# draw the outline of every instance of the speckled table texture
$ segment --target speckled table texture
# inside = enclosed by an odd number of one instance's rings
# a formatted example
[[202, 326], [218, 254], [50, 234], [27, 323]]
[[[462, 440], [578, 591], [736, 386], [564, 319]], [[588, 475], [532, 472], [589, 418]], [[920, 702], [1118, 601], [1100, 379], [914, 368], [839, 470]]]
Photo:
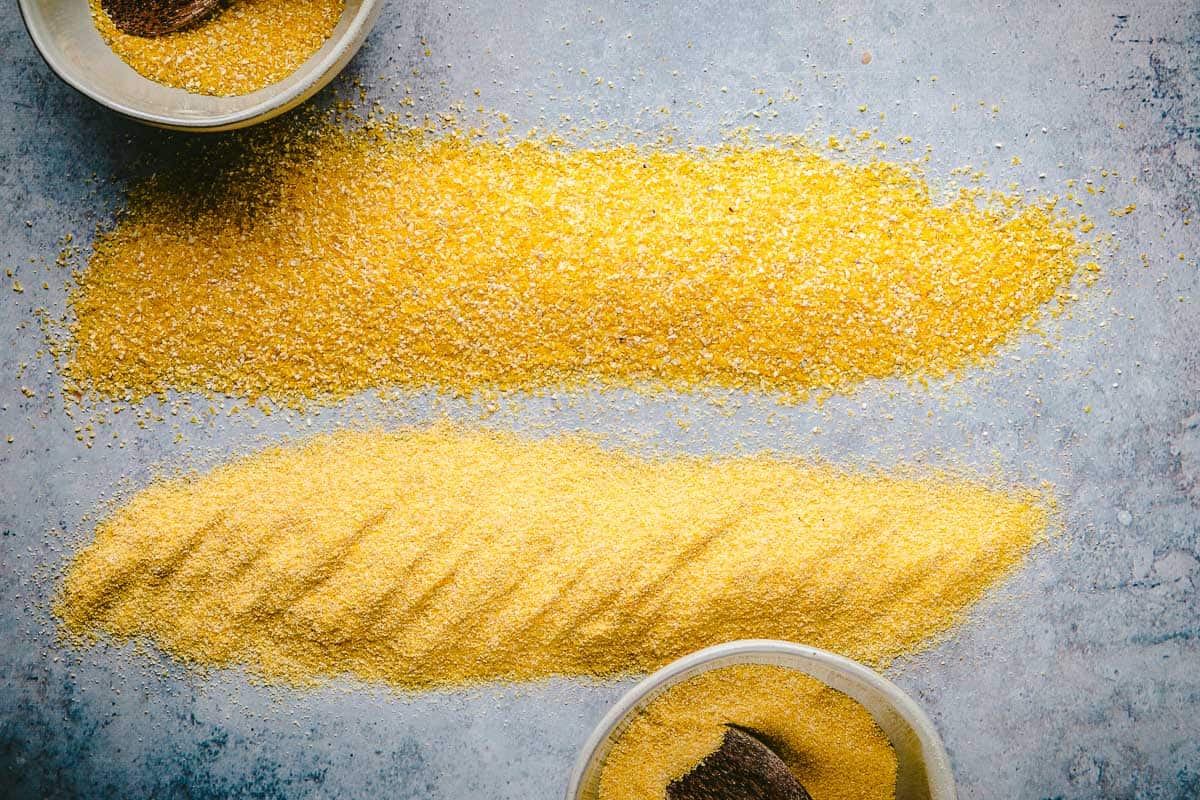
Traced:
[[[469, 403], [419, 395], [398, 400], [410, 422], [443, 415], [520, 430], [584, 430], [615, 438], [634, 436], [661, 450], [705, 453], [772, 448], [845, 462], [965, 467], [1020, 483], [1052, 483], [1061, 504], [1065, 533], [1044, 547], [951, 638], [889, 673], [923, 703], [945, 739], [963, 798], [1198, 798], [1200, 794], [1200, 295], [1197, 269], [1200, 192], [1200, 6], [1193, 2], [866, 3], [432, 2], [388, 2], [379, 24], [336, 88], [360, 77], [386, 104], [411, 88], [416, 110], [433, 113], [465, 98], [508, 113], [519, 130], [608, 122], [703, 143], [748, 123], [766, 132], [837, 133], [864, 126], [859, 105], [886, 112], [877, 136], [914, 140], [888, 157], [931, 157], [926, 169], [935, 186], [960, 165], [984, 169], [991, 187], [1013, 182], [1061, 193], [1068, 178], [1091, 178], [1106, 191], [1084, 195], [1086, 210], [1116, 237], [1098, 280], [1063, 317], [1003, 348], [993, 363], [929, 388], [884, 380], [819, 405], [778, 406], [771, 398], [741, 397], [730, 412], [685, 396], [640, 397], [619, 391], [526, 399], [486, 419]], [[348, 680], [307, 690], [261, 686], [234, 668], [200, 675], [142, 647], [106, 644], [80, 650], [60, 643], [50, 607], [64, 558], [89, 538], [97, 507], [163, 469], [206, 464], [286, 438], [399, 412], [378, 400], [268, 418], [217, 416], [212, 425], [184, 431], [171, 420], [140, 429], [127, 417], [109, 422], [91, 449], [79, 441], [34, 314], [64, 314], [69, 275], [51, 266], [68, 232], [86, 252], [97, 223], [111, 222], [132, 154], [167, 159], [186, 136], [143, 128], [101, 109], [60, 83], [36, 54], [13, 7], [0, 19], [0, 256], [26, 291], [0, 291], [0, 797], [224, 797], [555, 798], [587, 733], [631, 681], [597, 685], [571, 680], [409, 696]], [[1107, 211], [1130, 204], [1137, 213], [1115, 219]], [[114, 431], [127, 447], [105, 446]], [[794, 99], [764, 106], [790, 89]]]

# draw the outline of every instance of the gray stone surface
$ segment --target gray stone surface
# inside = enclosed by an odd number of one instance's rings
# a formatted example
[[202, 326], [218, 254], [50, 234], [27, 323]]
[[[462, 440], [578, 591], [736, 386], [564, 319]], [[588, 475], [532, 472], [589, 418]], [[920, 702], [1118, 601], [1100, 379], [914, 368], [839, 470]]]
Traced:
[[[1050, 481], [1059, 495], [1066, 533], [1047, 546], [954, 637], [891, 672], [926, 705], [946, 740], [964, 798], [1200, 798], [1200, 319], [1197, 272], [1200, 188], [1200, 7], [1191, 2], [835, 3], [392, 2], [349, 74], [375, 84], [386, 105], [411, 87], [417, 112], [442, 110], [458, 98], [508, 112], [519, 130], [602, 120], [706, 143], [735, 125], [757, 124], [765, 131], [841, 132], [878, 123], [881, 138], [914, 137], [892, 157], [919, 156], [932, 145], [929, 173], [936, 184], [962, 163], [982, 167], [995, 187], [1013, 181], [1061, 192], [1068, 177], [1092, 178], [1106, 192], [1086, 198], [1086, 209], [1117, 236], [1101, 278], [1066, 315], [1045, 325], [1052, 348], [1030, 335], [999, 352], [994, 364], [930, 389], [886, 381], [825, 404], [782, 408], [763, 398], [740, 398], [731, 416], [696, 398], [585, 394], [515, 403], [483, 423], [529, 430], [589, 430], [662, 449], [711, 452], [768, 447], [843, 461], [965, 467], [1022, 482]], [[38, 60], [12, 7], [0, 22], [0, 265], [15, 272], [25, 293], [0, 290], [0, 797], [557, 797], [580, 742], [628, 682], [596, 686], [570, 681], [410, 697], [348, 681], [305, 692], [257, 685], [234, 669], [203, 676], [131, 645], [74, 650], [59, 644], [49, 606], [63, 559], [89, 535], [96, 508], [119, 491], [143, 485], [155, 469], [211, 462], [288, 436], [368, 419], [479, 418], [477, 407], [426, 397], [352, 404], [307, 417], [225, 418], [197, 430], [169, 420], [139, 430], [127, 415], [104, 427], [91, 450], [80, 444], [59, 396], [61, 383], [42, 347], [34, 308], [63, 313], [69, 274], [51, 264], [68, 231], [86, 247], [96, 223], [111, 220], [134, 153], [166, 160], [184, 137], [128, 124], [69, 91]], [[1118, 220], [1106, 212], [1130, 203], [1139, 210]], [[127, 447], [106, 446], [114, 430]]]

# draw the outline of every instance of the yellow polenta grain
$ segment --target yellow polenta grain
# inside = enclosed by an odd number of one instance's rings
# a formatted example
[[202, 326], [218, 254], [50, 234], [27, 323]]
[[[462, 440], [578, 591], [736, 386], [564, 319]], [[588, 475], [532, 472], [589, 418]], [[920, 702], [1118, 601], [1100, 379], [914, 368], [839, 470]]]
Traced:
[[728, 723], [750, 728], [764, 736], [812, 796], [821, 800], [892, 800], [895, 796], [897, 761], [891, 745], [868, 712], [853, 699], [795, 670], [768, 665], [739, 665], [708, 671], [674, 686], [653, 701], [634, 718], [606, 758], [600, 781], [599, 800], [664, 800], [668, 784], [686, 774], [720, 746]]
[[118, 56], [140, 74], [159, 83], [200, 94], [225, 96], [247, 94], [283, 79], [300, 67], [331, 35], [343, 12], [344, 0], [237, 0], [225, 3], [223, 8], [198, 24], [161, 37], [147, 38], [126, 34], [119, 30], [103, 10], [99, 0], [90, 0], [94, 22], [102, 37]]
[[99, 241], [72, 302], [76, 319], [71, 377], [105, 395], [137, 397], [169, 388], [274, 396], [334, 396], [382, 385], [470, 392], [604, 384], [689, 388], [701, 384], [800, 395], [813, 388], [843, 390], [864, 379], [923, 373], [939, 376], [977, 360], [1018, 331], [1071, 278], [1079, 249], [1068, 222], [1047, 206], [998, 197], [986, 204], [969, 191], [944, 205], [933, 201], [924, 180], [907, 165], [834, 161], [800, 145], [724, 147], [678, 151], [631, 146], [573, 150], [530, 141], [513, 146], [425, 136], [329, 132], [312, 140], [278, 143], [196, 169], [203, 191], [175, 175], [156, 178], [134, 191], [122, 222]]
[[794, 639], [879, 664], [959, 622], [968, 606], [1014, 567], [1047, 524], [1046, 512], [1031, 493], [997, 491], [970, 481], [887, 477], [768, 457], [642, 459], [569, 436], [537, 441], [506, 433], [468, 432], [439, 424], [427, 430], [326, 435], [299, 447], [267, 450], [197, 478], [154, 483], [103, 523], [70, 567], [57, 610], [73, 632], [106, 631], [118, 637], [147, 636], [179, 658], [210, 665], [244, 664], [265, 678], [299, 682], [346, 673], [412, 688], [553, 675], [609, 676], [647, 671], [683, 654], [717, 642], [747, 637]]

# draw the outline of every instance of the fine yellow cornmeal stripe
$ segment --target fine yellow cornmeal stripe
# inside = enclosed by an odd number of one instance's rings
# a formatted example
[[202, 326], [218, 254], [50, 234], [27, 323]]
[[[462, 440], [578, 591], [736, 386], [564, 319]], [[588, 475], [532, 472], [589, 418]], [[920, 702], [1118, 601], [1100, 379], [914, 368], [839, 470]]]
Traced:
[[70, 566], [57, 612], [75, 634], [105, 631], [118, 637], [147, 636], [180, 659], [207, 665], [243, 664], [267, 679], [302, 683], [343, 673], [413, 689], [502, 679], [525, 680], [556, 674], [600, 677], [644, 672], [708, 644], [747, 637], [781, 638], [823, 647], [878, 665], [958, 623], [968, 606], [1014, 567], [1047, 526], [1047, 512], [1034, 493], [997, 491], [967, 480], [887, 477], [762, 456], [709, 460], [686, 457], [646, 460], [570, 436], [538, 441], [504, 433], [474, 432], [439, 426], [390, 434], [349, 432], [319, 437], [300, 447], [267, 450], [196, 479], [153, 483], [107, 520]]
[[1071, 278], [1080, 249], [1067, 220], [1047, 205], [967, 192], [940, 206], [913, 168], [884, 162], [850, 164], [796, 145], [677, 151], [631, 146], [589, 150], [526, 142], [512, 146], [452, 137], [330, 131], [311, 139], [288, 137], [226, 163], [196, 166], [201, 186], [180, 185], [178, 175], [152, 180], [134, 192], [119, 225], [100, 240], [71, 302], [76, 316], [71, 378], [107, 396], [142, 396], [171, 388], [279, 398], [345, 395], [384, 384], [416, 389], [432, 386], [463, 393], [601, 384], [689, 388], [706, 385], [801, 395], [810, 390], [844, 390], [867, 378], [921, 374], [940, 376], [985, 356], [1026, 324]]
[[198, 94], [225, 96], [248, 94], [285, 78], [296, 70], [325, 43], [336, 27], [344, 9], [344, 0], [237, 0], [196, 25], [161, 37], [147, 38], [126, 34], [119, 30], [103, 10], [100, 0], [90, 0], [93, 20], [101, 36], [117, 56], [144, 77], [162, 84]]
[[895, 796], [897, 761], [894, 750], [867, 710], [847, 696], [795, 670], [763, 665], [740, 665], [708, 671], [670, 688], [636, 715], [605, 760], [599, 788], [599, 800], [664, 800], [668, 784], [684, 775], [720, 746], [729, 722], [752, 729], [766, 738], [812, 797], [822, 800], [892, 800]]

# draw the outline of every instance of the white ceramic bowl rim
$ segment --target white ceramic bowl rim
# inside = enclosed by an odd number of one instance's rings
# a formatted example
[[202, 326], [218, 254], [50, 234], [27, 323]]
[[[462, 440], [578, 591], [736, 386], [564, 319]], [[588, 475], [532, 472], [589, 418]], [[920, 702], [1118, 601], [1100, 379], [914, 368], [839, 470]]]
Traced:
[[[858, 662], [817, 648], [777, 640], [740, 640], [714, 646], [686, 656], [666, 666], [635, 685], [613, 706], [590, 735], [579, 754], [569, 779], [566, 800], [582, 800], [589, 786], [596, 786], [603, 763], [595, 764], [598, 751], [612, 744], [626, 726], [632, 712], [648, 703], [671, 686], [709, 669], [748, 663], [776, 663], [801, 671], [844, 693], [863, 704], [889, 736], [900, 760], [906, 757], [920, 759], [919, 770], [906, 770], [902, 762], [898, 776], [897, 800], [956, 800], [956, 791], [948, 756], [932, 722], [920, 707], [895, 684]], [[894, 732], [905, 727], [912, 731], [911, 741], [898, 742]]]
[[217, 113], [206, 117], [186, 116], [150, 112], [133, 106], [96, 90], [83, 77], [64, 67], [54, 55], [54, 49], [41, 27], [31, 22], [32, 8], [39, 0], [19, 0], [20, 10], [27, 32], [44, 61], [59, 78], [82, 94], [98, 103], [133, 119], [163, 127], [188, 130], [224, 130], [239, 127], [252, 121], [263, 121], [292, 108], [313, 94], [316, 86], [331, 77], [329, 73], [339, 68], [353, 56], [347, 50], [357, 50], [373, 25], [384, 0], [362, 0], [350, 22], [331, 48], [321, 56], [303, 80], [267, 97], [252, 106], [229, 113]]

